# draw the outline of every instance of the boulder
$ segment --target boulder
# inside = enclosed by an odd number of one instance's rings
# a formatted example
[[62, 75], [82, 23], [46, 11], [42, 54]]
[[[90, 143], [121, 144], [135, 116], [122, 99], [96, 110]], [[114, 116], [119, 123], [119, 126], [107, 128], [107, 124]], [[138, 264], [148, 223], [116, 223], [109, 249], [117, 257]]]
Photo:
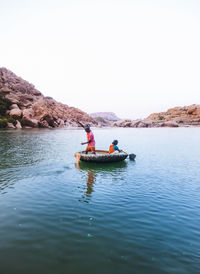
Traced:
[[40, 128], [50, 128], [50, 127], [47, 121], [45, 120], [41, 121], [40, 120], [38, 124]]
[[164, 122], [159, 125], [162, 127], [179, 127], [178, 123], [177, 123], [174, 121], [166, 121], [168, 122]]
[[141, 120], [137, 126], [139, 128], [146, 128], [147, 126], [148, 125], [144, 122], [142, 121]]
[[41, 92], [37, 90], [34, 90], [33, 93], [33, 95], [38, 96], [43, 96]]
[[22, 111], [18, 108], [13, 108], [15, 109], [11, 109], [10, 113], [8, 114], [15, 119], [21, 118], [22, 114]]
[[134, 128], [138, 127], [139, 123], [140, 125], [141, 120], [135, 120], [131, 122], [131, 126], [129, 127], [134, 127]]
[[20, 96], [20, 100], [19, 104], [20, 108], [30, 108], [32, 106], [32, 102], [28, 100], [21, 97]]
[[125, 120], [120, 120], [113, 123], [112, 126], [117, 127], [129, 127], [131, 125], [132, 121], [133, 120], [127, 119]]
[[123, 125], [123, 127], [131, 127], [132, 122], [131, 121], [129, 122], [125, 122]]
[[19, 106], [19, 100], [17, 98], [19, 97], [15, 94], [11, 93], [12, 94], [6, 94], [5, 97], [6, 98], [10, 100], [12, 104], [18, 104]]
[[34, 114], [33, 110], [30, 108], [26, 109], [24, 109], [22, 113], [23, 118], [32, 118]]
[[33, 118], [25, 117], [23, 117], [22, 120], [24, 125], [30, 127], [38, 127], [39, 125], [39, 121]]
[[15, 126], [11, 123], [7, 123], [7, 127], [10, 128], [15, 128]]
[[39, 125], [38, 120], [34, 118], [34, 113], [32, 109], [24, 109], [23, 111], [23, 115], [22, 119], [24, 126], [33, 127], [38, 127]]
[[12, 104], [10, 107], [10, 109], [19, 109], [18, 105], [16, 104]]
[[18, 129], [21, 129], [22, 128], [21, 124], [17, 119], [15, 127]]
[[187, 110], [187, 114], [193, 114], [197, 108], [196, 105], [192, 105], [190, 106], [189, 106]]
[[4, 86], [6, 87], [2, 87], [0, 90], [0, 93], [3, 94], [9, 94], [11, 91], [8, 87]]
[[60, 119], [59, 120], [58, 118], [57, 123], [60, 127], [64, 127], [65, 125], [65, 124], [64, 120]]
[[44, 121], [45, 120], [48, 124], [50, 127], [57, 127], [58, 126], [57, 119], [56, 117], [52, 117], [50, 114], [46, 114], [46, 115], [42, 117], [41, 121]]

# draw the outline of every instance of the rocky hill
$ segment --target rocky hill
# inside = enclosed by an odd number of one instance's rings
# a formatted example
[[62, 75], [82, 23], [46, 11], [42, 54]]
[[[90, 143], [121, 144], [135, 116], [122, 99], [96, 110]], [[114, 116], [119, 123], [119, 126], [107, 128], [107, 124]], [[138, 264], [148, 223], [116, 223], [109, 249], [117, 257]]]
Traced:
[[137, 128], [144, 127], [171, 127], [192, 126], [200, 126], [200, 105], [193, 104], [193, 105], [181, 107], [177, 107], [169, 109], [166, 112], [154, 113], [148, 116], [146, 119], [142, 120], [123, 120], [113, 123], [113, 126], [120, 127], [139, 127]]
[[153, 113], [143, 120], [120, 120], [113, 112], [99, 112], [90, 114], [90, 116], [84, 112], [78, 109], [58, 102], [50, 97], [46, 97], [31, 84], [28, 82], [17, 76], [6, 68], [0, 68], [0, 127], [10, 127], [14, 128], [29, 127], [51, 128], [69, 126], [78, 126], [77, 121], [84, 123], [88, 123], [92, 126], [105, 126], [128, 127], [168, 127], [191, 126], [200, 126], [200, 105], [192, 105], [188, 106], [171, 108], [165, 112]]
[[117, 121], [121, 119], [117, 117], [115, 113], [111, 112], [97, 112], [95, 113], [91, 113], [90, 116], [94, 118], [103, 118], [104, 120], [113, 121]]
[[88, 123], [94, 126], [98, 125], [97, 121], [84, 112], [78, 109], [58, 102], [50, 97], [46, 97], [31, 84], [28, 82], [17, 76], [6, 68], [0, 68], [0, 127], [4, 127], [4, 126], [21, 128], [22, 127], [34, 127], [49, 128], [69, 126], [78, 126], [77, 120], [83, 123]]
[[176, 107], [168, 109], [166, 112], [154, 113], [150, 115], [146, 118], [146, 120], [151, 121], [159, 121], [166, 122], [173, 121], [179, 124], [192, 125], [200, 125], [200, 105], [193, 104], [193, 105], [181, 107]]

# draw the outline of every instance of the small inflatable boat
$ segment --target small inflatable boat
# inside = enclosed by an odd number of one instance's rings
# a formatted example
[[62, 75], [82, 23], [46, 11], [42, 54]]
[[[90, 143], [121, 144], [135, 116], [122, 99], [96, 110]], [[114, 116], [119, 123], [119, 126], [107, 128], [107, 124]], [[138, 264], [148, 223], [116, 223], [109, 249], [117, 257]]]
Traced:
[[87, 155], [85, 152], [86, 151], [76, 152], [75, 155], [76, 159], [79, 160], [87, 162], [101, 163], [116, 162], [122, 161], [126, 159], [128, 156], [128, 154], [126, 152], [122, 151], [118, 153], [115, 153], [109, 154], [108, 151], [102, 150], [95, 150], [96, 154], [93, 154], [90, 152], [89, 151]]

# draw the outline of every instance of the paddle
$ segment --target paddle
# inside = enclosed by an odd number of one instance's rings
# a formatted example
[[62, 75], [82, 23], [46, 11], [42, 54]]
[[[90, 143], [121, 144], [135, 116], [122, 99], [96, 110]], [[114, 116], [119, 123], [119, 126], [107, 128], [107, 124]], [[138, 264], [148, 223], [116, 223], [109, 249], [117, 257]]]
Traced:
[[77, 120], [76, 121], [80, 126], [84, 128], [84, 125], [80, 122]]
[[132, 153], [133, 154], [129, 154], [129, 159], [133, 161], [135, 160], [136, 156], [136, 155]]

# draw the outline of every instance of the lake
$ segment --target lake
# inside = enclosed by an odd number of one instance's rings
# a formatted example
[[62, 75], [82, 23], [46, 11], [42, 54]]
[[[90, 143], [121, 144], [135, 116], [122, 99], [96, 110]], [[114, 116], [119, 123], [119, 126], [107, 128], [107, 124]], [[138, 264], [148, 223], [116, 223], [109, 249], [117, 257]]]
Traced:
[[41, 129], [13, 130], [0, 130], [0, 273], [5, 274], [19, 273], [24, 274], [49, 274], [53, 273], [60, 274], [90, 274], [168, 273], [200, 273], [200, 128], [167, 128], [133, 129], [115, 128], [113, 129], [93, 129], [96, 141], [96, 149], [107, 149], [114, 139], [119, 139], [119, 148], [137, 155], [136, 160], [104, 165], [82, 163], [75, 165], [74, 152], [82, 150], [81, 142], [86, 140], [85, 132], [81, 130], [56, 129], [52, 130]]

